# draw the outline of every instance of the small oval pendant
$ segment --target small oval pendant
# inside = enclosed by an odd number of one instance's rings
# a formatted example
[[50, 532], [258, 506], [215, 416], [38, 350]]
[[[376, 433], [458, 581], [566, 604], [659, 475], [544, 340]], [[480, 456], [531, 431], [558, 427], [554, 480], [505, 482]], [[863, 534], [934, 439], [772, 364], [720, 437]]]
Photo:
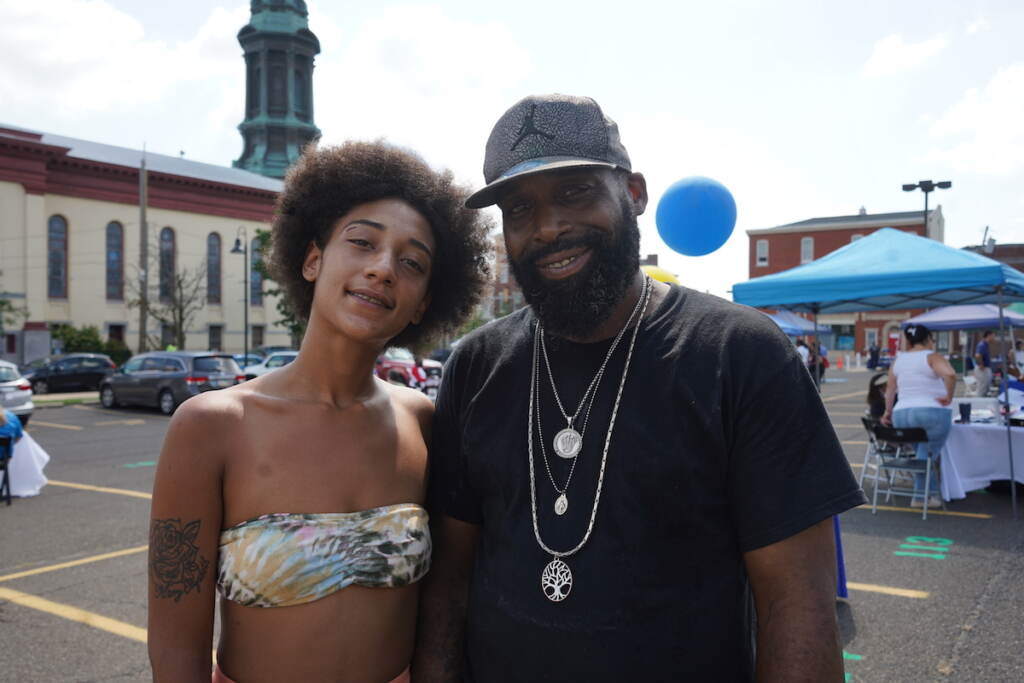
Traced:
[[568, 504], [567, 496], [563, 493], [556, 499], [554, 507], [556, 514], [560, 516], [564, 514], [567, 510]]
[[576, 456], [580, 452], [582, 445], [582, 436], [570, 426], [558, 432], [554, 438], [553, 446], [556, 454], [565, 459], [570, 459]]

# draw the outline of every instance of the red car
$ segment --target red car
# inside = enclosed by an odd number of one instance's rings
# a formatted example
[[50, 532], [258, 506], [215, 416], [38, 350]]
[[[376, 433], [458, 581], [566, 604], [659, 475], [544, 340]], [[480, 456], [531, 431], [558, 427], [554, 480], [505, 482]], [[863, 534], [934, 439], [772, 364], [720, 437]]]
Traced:
[[429, 359], [417, 358], [412, 352], [403, 348], [389, 348], [376, 360], [375, 374], [382, 379], [420, 390], [433, 400], [436, 396], [440, 383], [442, 372], [442, 363]]

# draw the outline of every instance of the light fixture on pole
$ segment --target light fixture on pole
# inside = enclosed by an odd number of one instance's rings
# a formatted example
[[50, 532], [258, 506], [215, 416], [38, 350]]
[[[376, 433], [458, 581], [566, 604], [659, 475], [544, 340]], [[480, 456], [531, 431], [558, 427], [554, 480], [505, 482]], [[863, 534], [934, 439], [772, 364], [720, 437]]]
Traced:
[[919, 189], [924, 193], [925, 199], [923, 219], [923, 224], [925, 236], [928, 236], [927, 219], [928, 221], [928, 197], [929, 193], [936, 189], [949, 189], [952, 185], [952, 181], [944, 181], [934, 182], [930, 180], [922, 180], [914, 184], [902, 184], [903, 191], [910, 192]]
[[246, 228], [243, 226], [239, 226], [233, 248], [230, 253], [243, 255], [244, 259], [243, 271], [244, 283], [244, 296], [243, 300], [244, 304], [243, 325], [244, 344], [243, 369], [248, 364], [249, 349], [248, 345], [249, 335], [249, 324], [248, 320], [249, 304], [249, 287], [250, 289], [249, 274], [248, 241]]

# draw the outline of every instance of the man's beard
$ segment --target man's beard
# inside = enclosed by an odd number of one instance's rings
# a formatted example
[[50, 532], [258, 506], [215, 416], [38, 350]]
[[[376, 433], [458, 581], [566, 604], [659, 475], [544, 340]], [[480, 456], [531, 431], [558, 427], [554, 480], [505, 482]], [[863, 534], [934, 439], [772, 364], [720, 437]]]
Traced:
[[[581, 236], [563, 239], [524, 255], [519, 261], [509, 259], [513, 273], [523, 292], [524, 297], [547, 331], [568, 338], [586, 338], [606, 321], [627, 290], [639, 267], [639, 249], [640, 235], [637, 220], [627, 205], [623, 207], [622, 220], [615, 226], [614, 235], [591, 230]], [[563, 281], [549, 281], [540, 274], [536, 261], [553, 253], [576, 247], [590, 248], [590, 261], [582, 271]]]

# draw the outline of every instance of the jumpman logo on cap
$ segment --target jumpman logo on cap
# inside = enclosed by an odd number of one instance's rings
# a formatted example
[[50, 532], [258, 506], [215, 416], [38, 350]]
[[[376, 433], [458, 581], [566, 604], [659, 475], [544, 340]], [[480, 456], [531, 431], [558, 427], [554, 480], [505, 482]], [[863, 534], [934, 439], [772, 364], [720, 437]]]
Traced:
[[518, 132], [516, 140], [509, 151], [514, 151], [519, 144], [526, 138], [531, 135], [539, 135], [550, 140], [555, 138], [555, 136], [537, 128], [534, 122], [536, 104], [532, 104], [529, 113], [525, 116], [522, 124]]

